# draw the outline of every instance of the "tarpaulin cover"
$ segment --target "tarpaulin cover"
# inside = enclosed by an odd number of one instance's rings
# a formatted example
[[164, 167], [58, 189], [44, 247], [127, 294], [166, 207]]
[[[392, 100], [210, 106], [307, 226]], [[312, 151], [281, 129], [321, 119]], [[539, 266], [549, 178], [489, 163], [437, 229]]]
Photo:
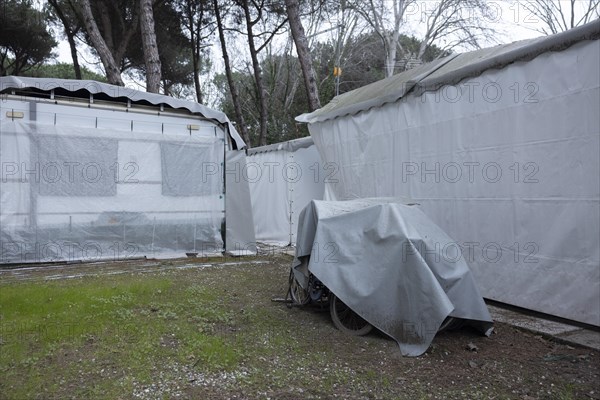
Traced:
[[323, 199], [324, 183], [332, 173], [333, 166], [322, 164], [318, 152], [311, 138], [307, 137], [286, 142], [259, 147], [248, 150], [247, 166], [248, 172], [242, 175], [249, 182], [255, 226], [256, 240], [271, 245], [282, 246], [295, 243], [298, 217], [302, 209], [313, 199]]
[[439, 244], [453, 241], [416, 206], [401, 203], [388, 199], [366, 199], [340, 202], [313, 201], [301, 212], [299, 223], [296, 256], [293, 263], [295, 276], [305, 288], [309, 270], [347, 305], [367, 321], [397, 341], [403, 355], [418, 356], [426, 351], [446, 316], [462, 318], [485, 334], [491, 333], [492, 320], [469, 269], [458, 248], [442, 250]]
[[[528, 61], [518, 61], [499, 69], [490, 69], [456, 83], [421, 93], [409, 93], [400, 101], [376, 105], [360, 112], [309, 124], [309, 129], [323, 161], [338, 165], [335, 181], [326, 183], [325, 199], [334, 200], [375, 197], [409, 197], [420, 203], [424, 212], [462, 246], [464, 254], [484, 297], [521, 307], [600, 326], [600, 182], [598, 178], [600, 169], [600, 40], [561, 43], [550, 37], [557, 50], [543, 53]], [[545, 39], [531, 44], [537, 46], [545, 43]], [[599, 31], [597, 20], [591, 27]]]

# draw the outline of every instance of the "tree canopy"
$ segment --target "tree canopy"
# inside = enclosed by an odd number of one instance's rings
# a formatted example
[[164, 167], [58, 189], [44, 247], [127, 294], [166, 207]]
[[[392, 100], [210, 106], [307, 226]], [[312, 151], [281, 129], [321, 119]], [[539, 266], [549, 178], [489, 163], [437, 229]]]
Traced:
[[34, 8], [31, 1], [17, 0], [4, 0], [0, 12], [0, 75], [19, 75], [45, 62], [54, 56], [53, 50], [56, 46], [57, 42], [48, 28], [46, 22], [46, 17], [43, 12]]
[[[23, 73], [23, 76], [46, 78], [73, 79], [78, 79], [76, 78], [73, 64], [62, 62], [54, 64], [44, 64], [34, 67]], [[93, 71], [84, 65], [81, 69], [81, 79], [88, 80], [93, 80], [101, 82], [107, 82], [106, 77], [103, 75]]]
[[[248, 145], [260, 145], [308, 135], [306, 127], [296, 124], [294, 118], [298, 115], [316, 109], [337, 95], [454, 52], [472, 49], [494, 42], [497, 35], [489, 20], [490, 4], [483, 0], [442, 0], [431, 3], [408, 0], [187, 0], [47, 0], [44, 7], [34, 0], [4, 0], [0, 12], [0, 74], [103, 80], [116, 85], [132, 80], [144, 83], [148, 90], [197, 101], [222, 109], [235, 123]], [[538, 24], [531, 29], [550, 35], [599, 18], [600, 0], [578, 1], [533, 0], [522, 4], [514, 4], [510, 10], [538, 18]], [[55, 63], [57, 42], [66, 39], [73, 63]]]

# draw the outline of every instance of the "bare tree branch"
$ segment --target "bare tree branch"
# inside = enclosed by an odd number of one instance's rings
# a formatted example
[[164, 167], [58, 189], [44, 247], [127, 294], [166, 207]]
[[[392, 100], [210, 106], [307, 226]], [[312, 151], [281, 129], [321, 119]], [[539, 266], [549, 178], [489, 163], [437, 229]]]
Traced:
[[[400, 29], [403, 24], [405, 15], [407, 8], [415, 0], [370, 0], [366, 3], [359, 0], [356, 0], [351, 3], [351, 7], [355, 9], [373, 28], [376, 33], [381, 37], [386, 56], [385, 64], [386, 76], [393, 75], [396, 63], [396, 54], [399, 47]], [[393, 18], [389, 19], [390, 10], [391, 6]]]
[[529, 14], [525, 19], [531, 19], [532, 16], [540, 22], [529, 29], [542, 33], [546, 35], [559, 33], [590, 22], [599, 16], [600, 8], [600, 0], [590, 0], [586, 1], [576, 0], [571, 0], [567, 2], [564, 0], [531, 0], [520, 3]]

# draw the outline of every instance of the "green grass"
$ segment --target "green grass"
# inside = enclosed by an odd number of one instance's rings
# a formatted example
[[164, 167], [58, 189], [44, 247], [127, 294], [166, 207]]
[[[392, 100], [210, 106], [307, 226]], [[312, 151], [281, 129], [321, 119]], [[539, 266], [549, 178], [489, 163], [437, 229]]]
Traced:
[[181, 281], [181, 274], [173, 273], [160, 276], [128, 276], [6, 285], [0, 287], [0, 336], [1, 340], [0, 369], [4, 382], [10, 382], [11, 386], [2, 388], [13, 398], [31, 398], [34, 394], [45, 393], [51, 396], [62, 392], [61, 382], [76, 382], [81, 379], [87, 380], [83, 395], [104, 398], [131, 393], [132, 379], [116, 379], [98, 372], [111, 369], [116, 377], [130, 376], [142, 384], [151, 382], [154, 368], [171, 362], [194, 366], [202, 371], [229, 370], [238, 364], [241, 355], [232, 340], [210, 333], [213, 326], [230, 322], [231, 314], [219, 301], [214, 292], [193, 283]]
[[558, 400], [572, 400], [576, 398], [575, 394], [574, 393], [574, 389], [573, 385], [569, 384], [566, 384], [561, 388], [559, 393], [557, 397]]
[[[289, 308], [270, 299], [285, 296], [290, 257], [262, 258], [263, 264], [247, 263], [219, 267], [216, 259], [214, 267], [201, 269], [175, 269], [190, 260], [162, 262], [154, 272], [139, 273], [134, 264], [128, 273], [52, 281], [42, 280], [55, 270], [33, 274], [37, 282], [0, 281], [0, 399], [130, 399], [141, 394], [143, 399], [196, 398], [200, 399], [239, 398], [264, 399], [331, 398], [334, 393], [338, 398], [425, 399], [434, 396], [452, 399], [508, 399], [524, 393], [551, 399], [574, 399], [597, 389], [595, 358], [577, 359], [578, 351], [564, 347], [555, 349], [558, 354], [572, 354], [547, 363], [548, 345], [526, 335], [516, 335], [501, 326], [497, 335], [487, 340], [465, 332], [440, 337], [430, 352], [419, 358], [398, 357], [398, 348], [394, 342], [376, 333], [363, 338], [344, 335], [333, 327], [327, 307]], [[538, 350], [522, 355], [518, 352], [505, 353], [506, 348], [526, 348], [525, 344]], [[467, 353], [464, 345], [476, 340], [482, 352], [475, 354]], [[564, 378], [563, 372], [574, 369], [582, 383]], [[472, 368], [467, 361], [472, 357], [487, 368]], [[127, 265], [106, 266], [105, 271], [121, 270]], [[546, 376], [545, 385], [540, 387], [540, 373]]]

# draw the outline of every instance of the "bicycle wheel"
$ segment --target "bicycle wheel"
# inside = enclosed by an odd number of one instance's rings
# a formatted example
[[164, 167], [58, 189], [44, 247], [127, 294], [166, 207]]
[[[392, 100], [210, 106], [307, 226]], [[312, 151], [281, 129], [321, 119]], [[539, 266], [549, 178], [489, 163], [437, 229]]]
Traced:
[[308, 290], [303, 288], [302, 287], [294, 276], [293, 271], [290, 271], [289, 284], [289, 290], [290, 296], [293, 302], [300, 305], [307, 305], [310, 301], [310, 295]]
[[332, 320], [337, 329], [346, 333], [357, 336], [362, 336], [368, 334], [373, 328], [371, 324], [370, 324], [357, 314], [340, 300], [335, 294], [331, 293], [330, 296], [330, 312]]

